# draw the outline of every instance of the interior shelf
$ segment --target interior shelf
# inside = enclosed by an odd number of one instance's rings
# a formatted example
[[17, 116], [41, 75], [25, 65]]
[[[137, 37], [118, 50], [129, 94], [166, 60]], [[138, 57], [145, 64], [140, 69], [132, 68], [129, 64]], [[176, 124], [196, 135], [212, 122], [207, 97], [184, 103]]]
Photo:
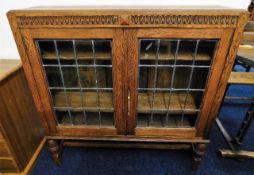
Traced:
[[69, 105], [70, 105], [72, 111], [82, 111], [82, 96], [84, 97], [83, 100], [83, 104], [85, 111], [93, 112], [97, 112], [99, 108], [101, 112], [113, 112], [114, 110], [112, 101], [113, 101], [112, 93], [108, 92], [99, 92], [99, 106], [98, 108], [97, 103], [98, 97], [96, 92], [83, 92], [83, 95], [81, 95], [81, 92], [73, 91], [75, 92], [66, 92], [66, 95], [65, 96], [65, 92], [64, 91], [60, 91], [53, 96], [56, 108], [57, 107], [62, 107], [62, 108], [58, 108], [59, 111], [66, 111], [66, 109], [68, 109], [63, 107], [68, 107], [66, 104], [66, 96], [67, 95], [69, 101]]
[[181, 118], [181, 116], [169, 116], [167, 121], [165, 120], [165, 116], [160, 115], [156, 114], [153, 118], [153, 122], [149, 122], [150, 115], [146, 115], [140, 116], [140, 115], [138, 116], [137, 127], [148, 127], [164, 128], [162, 127], [169, 128], [178, 128], [180, 127], [189, 128], [193, 126], [190, 121], [191, 117], [187, 117]]
[[[74, 60], [75, 58], [74, 54], [72, 50], [64, 50], [59, 54], [59, 58], [65, 60]], [[84, 60], [89, 60], [93, 59], [93, 56], [91, 52], [87, 51], [87, 53], [84, 49], [84, 51], [79, 51], [77, 54], [77, 59]], [[111, 60], [111, 54], [109, 52], [97, 51], [95, 56], [96, 60]], [[42, 55], [43, 59], [52, 60], [57, 59], [55, 52], [48, 52], [44, 51]]]
[[[178, 52], [177, 60], [190, 61], [194, 60], [193, 59], [193, 52], [185, 50], [187, 51]], [[146, 52], [141, 53], [141, 55], [140, 60], [154, 60], [156, 59], [156, 55], [155, 53], [151, 51], [152, 52]], [[196, 55], [196, 61], [209, 61], [211, 60], [211, 56], [207, 53], [205, 52], [201, 52]], [[161, 51], [159, 55], [158, 60], [174, 60], [174, 55], [175, 54], [171, 53], [170, 54], [165, 51], [166, 52]]]
[[246, 60], [250, 59], [248, 60], [251, 60], [248, 62], [252, 62], [251, 66], [253, 64], [254, 60], [254, 46], [248, 45], [240, 45], [237, 53], [237, 56], [239, 56], [243, 58], [249, 58], [247, 59]]
[[71, 119], [67, 112], [64, 113], [58, 112], [58, 119], [59, 125], [83, 125], [98, 126], [98, 125], [114, 127], [114, 117], [113, 113], [101, 113], [101, 117], [99, 119], [98, 115], [98, 111], [97, 113], [88, 112], [86, 113], [87, 117], [85, 118], [82, 112], [72, 112], [72, 114]]
[[[184, 111], [185, 114], [192, 114], [196, 112], [196, 107], [194, 99], [194, 97], [189, 93], [187, 100], [185, 105], [185, 103], [186, 93], [171, 93], [171, 97], [169, 109], [169, 113], [179, 114], [183, 111], [181, 110], [188, 109]], [[168, 108], [169, 93], [155, 93], [154, 98], [153, 112], [156, 113], [163, 113], [165, 114], [167, 112]], [[138, 93], [138, 112], [141, 113], [151, 113], [152, 106], [152, 102], [153, 94], [151, 93]]]
[[[196, 107], [194, 98], [190, 93], [188, 96], [185, 107], [184, 106], [186, 95], [185, 93], [172, 93], [170, 102], [169, 113], [180, 114], [185, 108], [184, 114], [192, 114], [196, 112]], [[154, 101], [153, 112], [156, 113], [166, 113], [167, 111], [168, 100], [170, 93], [156, 93], [154, 97]], [[151, 109], [152, 93], [138, 93], [138, 113], [151, 113]], [[90, 112], [94, 112], [98, 111], [97, 104], [97, 96], [96, 92], [83, 92], [83, 105], [85, 110]], [[99, 92], [99, 107], [101, 112], [113, 112], [112, 93], [110, 92]], [[72, 111], [82, 111], [82, 97], [80, 92], [65, 92], [68, 97], [70, 107]], [[66, 97], [64, 91], [60, 91], [54, 95], [54, 99], [55, 105], [59, 111], [66, 111], [68, 106], [66, 104]]]
[[[193, 52], [189, 51], [185, 51], [178, 53], [177, 60], [190, 61], [194, 60], [193, 59]], [[59, 58], [63, 60], [74, 60], [75, 58], [73, 52], [73, 51], [64, 50], [59, 54]], [[111, 60], [111, 55], [109, 52], [97, 51], [95, 56], [96, 60]], [[82, 60], [89, 60], [93, 59], [91, 52], [82, 51], [77, 53], [77, 59]], [[153, 51], [149, 52], [141, 53], [141, 55], [140, 59], [143, 60], [154, 60], [156, 59], [156, 55]], [[198, 53], [195, 60], [198, 61], [209, 61], [211, 60], [211, 56], [207, 53], [205, 52], [201, 52], [199, 53]], [[161, 60], [174, 60], [174, 55], [173, 53], [161, 52], [158, 59]], [[43, 59], [50, 60], [58, 59], [55, 53], [56, 52], [43, 52], [43, 56], [42, 54]]]

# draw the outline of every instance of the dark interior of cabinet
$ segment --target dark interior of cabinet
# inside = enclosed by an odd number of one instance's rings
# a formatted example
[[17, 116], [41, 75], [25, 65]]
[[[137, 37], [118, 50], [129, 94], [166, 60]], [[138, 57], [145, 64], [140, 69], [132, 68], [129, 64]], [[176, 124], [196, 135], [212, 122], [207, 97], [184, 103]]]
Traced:
[[[213, 57], [216, 47], [217, 40], [204, 40], [200, 39], [192, 40], [166, 39], [139, 39], [139, 75], [138, 79], [139, 83], [138, 91], [137, 122], [137, 127], [193, 127], [198, 115], [211, 65], [211, 61]], [[112, 40], [53, 40], [38, 40], [36, 41], [40, 54], [53, 104], [53, 106], [59, 125], [79, 125], [114, 126], [113, 82], [112, 77]]]
[[207, 80], [211, 66], [211, 63], [216, 47], [217, 40], [210, 40], [192, 39], [188, 40], [178, 39], [139, 39], [139, 74], [137, 118], [137, 127], [194, 127], [200, 109], [206, 85]]
[[59, 125], [84, 125], [107, 126], [114, 126], [114, 116], [113, 93], [112, 68], [112, 58], [111, 54], [112, 50], [111, 45], [111, 40], [101, 40], [41, 40], [37, 41], [38, 47], [40, 52], [41, 58], [53, 103], [53, 106]]

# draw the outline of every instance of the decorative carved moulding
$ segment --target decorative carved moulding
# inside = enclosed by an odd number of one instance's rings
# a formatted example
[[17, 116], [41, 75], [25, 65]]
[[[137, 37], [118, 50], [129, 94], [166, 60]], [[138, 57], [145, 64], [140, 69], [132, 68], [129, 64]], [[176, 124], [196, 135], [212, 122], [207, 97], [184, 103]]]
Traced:
[[118, 16], [112, 15], [95, 15], [91, 16], [26, 16], [22, 16], [18, 17], [18, 23], [20, 27], [37, 26], [41, 26], [41, 25], [45, 26], [64, 25], [115, 25], [119, 24], [119, 21]]
[[73, 26], [80, 26], [84, 27], [89, 26], [94, 26], [98, 25], [99, 26], [103, 25], [104, 26], [116, 27], [127, 26], [133, 27], [142, 26], [168, 26], [170, 25], [175, 26], [179, 25], [183, 26], [186, 25], [199, 26], [197, 25], [212, 26], [218, 25], [227, 26], [235, 26], [238, 22], [239, 16], [222, 15], [220, 16], [216, 15], [212, 16], [204, 15], [160, 15], [162, 14], [156, 15], [137, 15], [95, 15], [73, 16], [18, 16], [17, 18], [19, 27], [24, 28], [34, 27], [38, 26], [42, 27]]
[[194, 24], [203, 25], [211, 25], [215, 24], [224, 25], [236, 25], [238, 21], [239, 16], [214, 16], [194, 15], [134, 15], [132, 16], [131, 17], [131, 24], [173, 24], [173, 25], [177, 24], [181, 25], [190, 24], [196, 25]]

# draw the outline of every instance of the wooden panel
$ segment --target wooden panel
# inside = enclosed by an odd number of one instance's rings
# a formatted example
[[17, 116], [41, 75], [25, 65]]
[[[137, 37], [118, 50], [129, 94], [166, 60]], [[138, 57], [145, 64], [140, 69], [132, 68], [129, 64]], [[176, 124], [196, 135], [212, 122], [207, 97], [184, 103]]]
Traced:
[[4, 139], [0, 140], [0, 158], [6, 157], [10, 157], [11, 156], [7, 148], [7, 146], [4, 140], [2, 140]]
[[89, 30], [89, 29], [84, 32], [84, 29], [75, 29], [75, 32], [73, 32], [73, 29], [63, 29], [65, 30], [57, 29], [42, 29], [38, 28], [36, 29], [30, 29], [29, 32], [31, 34], [32, 38], [43, 39], [53, 39], [51, 38], [58, 39], [81, 39], [87, 38], [89, 39], [93, 38], [94, 39], [109, 39], [113, 37], [113, 33], [112, 29], [100, 29], [96, 28], [92, 29]]
[[254, 72], [231, 72], [228, 82], [230, 84], [237, 84], [250, 85], [254, 85]]
[[38, 90], [34, 77], [32, 70], [32, 67], [29, 60], [28, 59], [28, 55], [26, 51], [25, 42], [24, 38], [23, 38], [18, 26], [15, 16], [10, 15], [8, 18], [16, 44], [18, 50], [21, 58], [25, 74], [26, 74], [26, 78], [32, 95], [33, 100], [36, 102], [35, 105], [37, 111], [41, 121], [46, 134], [50, 133], [49, 132], [49, 128], [46, 116], [45, 117], [45, 112], [43, 109], [42, 102], [41, 104], [40, 97], [38, 91]]
[[214, 30], [210, 29], [204, 29], [200, 30], [196, 29], [183, 29], [179, 28], [175, 29], [174, 28], [166, 29], [158, 29], [154, 28], [156, 29], [139, 29], [137, 33], [137, 37], [140, 38], [181, 38], [179, 39], [188, 38], [196, 38], [194, 39], [203, 38], [208, 38], [206, 39], [213, 38], [211, 39], [219, 38], [221, 37], [223, 30], [224, 29], [218, 29]]
[[238, 56], [248, 59], [253, 62], [254, 62], [254, 46], [245, 45], [241, 45], [238, 50], [237, 55]]
[[91, 127], [87, 126], [86, 127], [82, 126], [77, 126], [73, 127], [69, 126], [57, 126], [58, 133], [59, 135], [72, 136], [90, 136], [94, 135], [95, 136], [112, 135], [116, 135], [117, 133], [116, 129], [112, 127], [113, 128], [108, 128], [89, 126]]
[[37, 160], [40, 158], [40, 154], [42, 151], [45, 145], [46, 140], [45, 137], [44, 137], [38, 146], [30, 160], [25, 169], [23, 170], [23, 174], [26, 175], [30, 175], [32, 172], [33, 168], [36, 164]]
[[[207, 113], [210, 113], [209, 118], [206, 119], [206, 125], [204, 125], [202, 129], [200, 127], [200, 131], [198, 135], [199, 136], [208, 136], [210, 130], [212, 126], [212, 124], [214, 120], [217, 116], [223, 99], [227, 84], [229, 77], [233, 67], [238, 48], [242, 38], [244, 27], [248, 19], [248, 14], [242, 14], [239, 19], [236, 30], [234, 32], [233, 39], [232, 37], [231, 42], [232, 43], [230, 46], [229, 51], [226, 49], [228, 52], [226, 56], [227, 58], [225, 62], [226, 63], [220, 64], [224, 66], [223, 71], [221, 75], [220, 80], [218, 84], [218, 88], [214, 98], [214, 102], [210, 102], [213, 104], [211, 111]], [[206, 131], [204, 131], [204, 128], [206, 128]]]
[[126, 130], [127, 134], [135, 134], [134, 130], [135, 130], [136, 125], [137, 105], [138, 100], [137, 96], [138, 96], [137, 90], [138, 86], [138, 78], [137, 80], [138, 74], [138, 66], [139, 62], [138, 53], [138, 47], [137, 30], [133, 29], [128, 29], [127, 32], [128, 37], [127, 38], [128, 45], [127, 54], [128, 54], [126, 64], [128, 79], [126, 82], [126, 87], [128, 87], [128, 110], [127, 126]]
[[37, 113], [35, 109], [34, 104], [25, 77], [22, 67], [16, 71], [0, 82], [0, 100], [1, 112], [0, 121], [6, 137], [6, 142], [8, 142], [8, 146], [14, 157], [13, 158], [16, 162], [20, 170], [22, 170], [33, 154], [39, 143], [42, 138], [43, 132]]
[[65, 146], [76, 147], [84, 146], [82, 147], [93, 147], [91, 148], [97, 147], [101, 147], [106, 148], [104, 147], [115, 148], [143, 148], [162, 149], [189, 149], [191, 148], [191, 144], [183, 143], [149, 143], [131, 142], [117, 142], [107, 141], [109, 142], [103, 141], [105, 142], [97, 141], [85, 141], [75, 140], [71, 141], [67, 140], [63, 142], [64, 147]]
[[3, 139], [3, 135], [0, 127], [0, 139]]
[[[32, 173], [33, 169], [36, 164], [38, 159], [40, 158], [40, 154], [42, 151], [44, 147], [46, 140], [44, 137], [43, 139], [38, 146], [30, 160], [29, 163], [28, 163], [23, 171], [18, 171], [17, 168], [14, 170], [9, 170], [11, 169], [5, 170], [6, 173], [0, 173], [2, 175], [30, 175]], [[3, 160], [13, 160], [8, 158], [6, 159]], [[1, 172], [1, 169], [0, 171]]]
[[124, 99], [126, 99], [126, 97], [124, 97], [124, 91], [123, 93], [124, 87], [125, 76], [124, 73], [124, 62], [125, 58], [124, 47], [125, 44], [123, 38], [124, 40], [124, 34], [122, 29], [113, 29], [114, 33], [112, 47], [112, 55], [113, 77], [113, 87], [114, 99], [115, 117], [115, 121], [118, 135], [119, 134], [125, 134], [126, 128], [126, 121], [125, 114], [123, 114], [124, 108], [127, 106], [124, 106]]
[[16, 168], [15, 164], [12, 159], [1, 159], [0, 157], [0, 172], [9, 172], [7, 173], [12, 172], [18, 172], [18, 170]]
[[216, 50], [212, 64], [212, 68], [210, 71], [210, 73], [207, 84], [207, 88], [204, 95], [202, 104], [201, 104], [199, 116], [197, 120], [196, 126], [197, 130], [197, 136], [203, 137], [202, 136], [207, 132], [205, 132], [208, 116], [209, 118], [211, 108], [214, 106], [213, 103], [214, 98], [216, 94], [216, 89], [217, 91], [219, 80], [220, 82], [220, 77], [222, 73], [222, 67], [225, 63], [226, 61], [227, 51], [229, 47], [230, 41], [233, 34], [233, 29], [225, 29]]
[[140, 128], [138, 126], [135, 130], [135, 135], [140, 136], [169, 136], [173, 138], [195, 138], [196, 130], [197, 129], [191, 128]]
[[132, 142], [147, 142], [166, 143], [190, 143], [188, 142], [195, 143], [209, 143], [209, 140], [198, 137], [192, 138], [177, 138], [173, 136], [160, 136], [152, 137], [146, 136], [128, 135], [124, 135], [102, 136], [77, 136], [79, 135], [73, 136], [63, 136], [57, 135], [59, 136], [53, 135], [55, 136], [45, 136], [47, 140], [48, 139], [57, 139], [73, 140], [96, 141], [113, 141]]

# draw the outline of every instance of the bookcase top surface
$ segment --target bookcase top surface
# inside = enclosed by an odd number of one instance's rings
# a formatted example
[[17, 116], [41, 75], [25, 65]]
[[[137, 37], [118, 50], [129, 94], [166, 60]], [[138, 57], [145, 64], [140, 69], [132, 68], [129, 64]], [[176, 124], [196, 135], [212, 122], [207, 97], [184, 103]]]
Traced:
[[165, 12], [173, 11], [171, 12], [180, 11], [196, 11], [194, 12], [201, 11], [208, 11], [209, 13], [214, 12], [220, 12], [218, 13], [227, 12], [237, 12], [235, 13], [243, 12], [247, 12], [246, 10], [242, 9], [236, 9], [228, 7], [220, 6], [37, 6], [33, 7], [15, 10], [12, 11], [21, 12], [31, 12], [36, 11], [34, 12], [43, 11], [131, 11], [152, 11], [150, 12], [157, 11], [161, 11]]

